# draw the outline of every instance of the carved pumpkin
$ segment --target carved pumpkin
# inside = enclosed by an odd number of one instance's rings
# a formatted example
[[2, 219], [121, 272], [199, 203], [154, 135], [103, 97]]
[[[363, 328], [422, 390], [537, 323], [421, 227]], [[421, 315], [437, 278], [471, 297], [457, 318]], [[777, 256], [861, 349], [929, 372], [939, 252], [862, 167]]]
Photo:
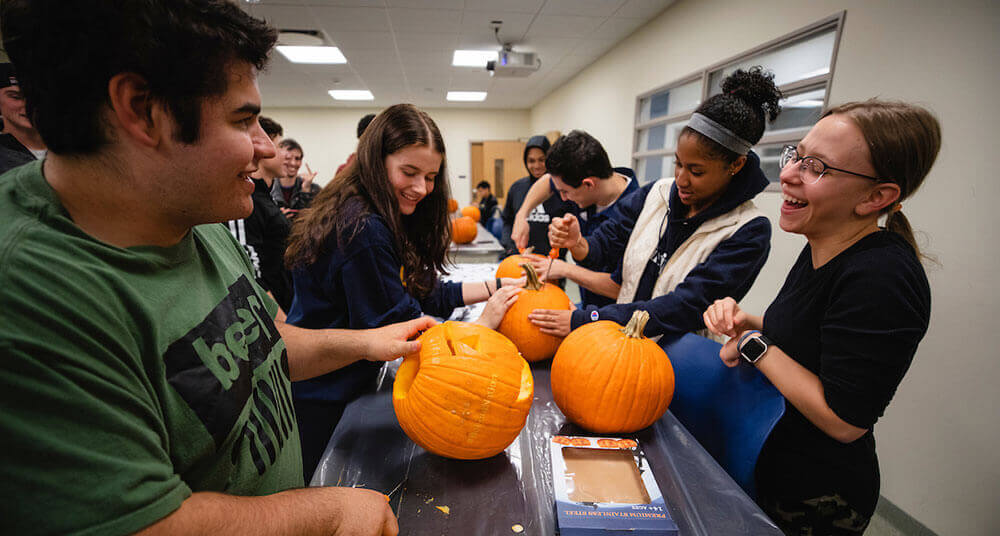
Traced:
[[461, 213], [464, 216], [470, 217], [477, 222], [479, 222], [481, 218], [479, 207], [472, 205], [462, 208]]
[[625, 329], [613, 321], [600, 321], [591, 323], [574, 330], [566, 337], [555, 356], [551, 370], [551, 383], [554, 400], [559, 408], [570, 421], [592, 432], [604, 434], [631, 433], [649, 426], [662, 416], [671, 401], [675, 384], [673, 368], [665, 352], [652, 340], [641, 336], [649, 317], [646, 311], [636, 311]]
[[523, 276], [522, 264], [529, 263], [529, 259], [546, 259], [544, 256], [532, 253], [533, 247], [528, 247], [520, 254], [512, 255], [507, 257], [500, 262], [496, 272], [496, 277], [507, 278], [519, 278]]
[[409, 438], [426, 450], [438, 455], [458, 459], [483, 459], [502, 452], [517, 437], [524, 425], [533, 400], [533, 378], [528, 364], [518, 353], [513, 343], [497, 332], [476, 324], [450, 321], [430, 328], [419, 337], [422, 347], [418, 353], [406, 356], [397, 372], [393, 388], [393, 406], [400, 425]]
[[453, 199], [449, 199], [448, 202], [448, 211], [449, 213], [453, 213], [458, 210], [459, 206], [457, 200]]
[[477, 225], [475, 221], [468, 217], [462, 217], [452, 220], [452, 237], [454, 242], [458, 244], [463, 244], [472, 242], [477, 237]]
[[550, 358], [555, 354], [563, 338], [545, 334], [527, 318], [532, 311], [540, 309], [570, 310], [571, 303], [567, 295], [558, 287], [549, 283], [541, 283], [533, 267], [529, 264], [522, 264], [521, 267], [527, 277], [523, 292], [519, 294], [517, 301], [509, 308], [499, 326], [498, 331], [510, 339], [517, 347], [525, 359], [532, 362]]

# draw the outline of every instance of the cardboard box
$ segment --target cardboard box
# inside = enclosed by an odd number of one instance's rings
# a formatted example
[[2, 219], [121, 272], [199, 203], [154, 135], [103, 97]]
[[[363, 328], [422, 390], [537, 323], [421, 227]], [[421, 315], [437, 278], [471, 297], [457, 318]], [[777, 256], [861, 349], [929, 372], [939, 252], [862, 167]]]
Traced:
[[631, 535], [658, 536], [677, 536], [678, 530], [668, 511], [664, 500], [638, 442], [632, 439], [601, 437], [554, 436], [550, 442], [556, 513], [560, 536], [600, 536], [625, 532]]

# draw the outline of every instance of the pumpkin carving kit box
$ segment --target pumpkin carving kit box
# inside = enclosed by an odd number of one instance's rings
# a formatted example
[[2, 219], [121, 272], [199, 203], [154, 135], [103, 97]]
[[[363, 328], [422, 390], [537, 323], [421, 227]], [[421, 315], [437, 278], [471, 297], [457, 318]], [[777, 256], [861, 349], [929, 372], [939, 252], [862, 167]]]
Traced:
[[666, 504], [639, 444], [634, 439], [568, 436], [553, 436], [550, 446], [556, 513], [560, 536], [596, 536], [626, 533], [631, 535], [658, 536], [677, 536], [678, 529], [666, 508]]

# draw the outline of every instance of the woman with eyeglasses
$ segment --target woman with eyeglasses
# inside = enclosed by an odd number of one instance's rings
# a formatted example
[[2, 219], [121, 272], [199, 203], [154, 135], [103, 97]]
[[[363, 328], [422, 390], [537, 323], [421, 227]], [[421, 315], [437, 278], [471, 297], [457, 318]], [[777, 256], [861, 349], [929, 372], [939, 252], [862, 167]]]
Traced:
[[[624, 325], [638, 308], [649, 312], [651, 318], [644, 331], [647, 336], [678, 337], [686, 333], [705, 329], [700, 317], [707, 306], [720, 297], [746, 295], [764, 264], [770, 249], [771, 228], [768, 218], [754, 206], [753, 198], [769, 185], [756, 154], [749, 149], [762, 138], [768, 118], [772, 121], [779, 115], [781, 94], [773, 82], [773, 75], [756, 66], [748, 70], [738, 70], [721, 82], [722, 92], [701, 103], [678, 137], [674, 158], [674, 177], [662, 179], [642, 187], [615, 204], [616, 213], [586, 237], [581, 236], [579, 222], [571, 213], [549, 225], [549, 238], [552, 246], [569, 248], [576, 262], [589, 270], [618, 265], [608, 279], [618, 303], [573, 311], [535, 310], [528, 318], [545, 333], [562, 336], [586, 323], [609, 319]], [[608, 287], [588, 289], [606, 296]]]
[[711, 332], [732, 337], [719, 353], [725, 364], [734, 367], [744, 361], [759, 369], [785, 397], [787, 410], [766, 441], [756, 466], [758, 502], [786, 534], [863, 534], [877, 503], [880, 484], [873, 429], [903, 377], [929, 324], [930, 291], [918, 248], [900, 204], [918, 189], [935, 161], [940, 145], [940, 126], [926, 109], [903, 103], [870, 100], [841, 105], [828, 111], [796, 147], [786, 147], [782, 155], [780, 228], [806, 237], [807, 242], [778, 295], [762, 317], [746, 313], [732, 297], [717, 301], [704, 312], [704, 323]]

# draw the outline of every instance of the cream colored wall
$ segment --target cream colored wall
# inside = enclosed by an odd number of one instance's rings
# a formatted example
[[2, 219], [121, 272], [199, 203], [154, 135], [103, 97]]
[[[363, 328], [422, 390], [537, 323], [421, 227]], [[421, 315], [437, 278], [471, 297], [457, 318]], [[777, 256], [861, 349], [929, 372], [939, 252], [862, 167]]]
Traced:
[[[680, 0], [531, 110], [531, 131], [585, 129], [604, 142], [615, 164], [630, 163], [635, 96], [845, 9], [847, 14], [831, 92], [831, 103], [878, 96], [921, 103], [935, 112], [943, 125], [944, 141], [938, 160], [923, 189], [903, 205], [915, 227], [925, 233], [925, 250], [937, 256], [942, 266], [927, 268], [933, 292], [932, 323], [910, 370], [876, 431], [882, 474], [882, 494], [940, 535], [991, 534], [1000, 530], [1000, 421], [996, 413], [1000, 403], [1000, 354], [994, 333], [1000, 313], [1000, 298], [994, 274], [1000, 266], [999, 211], [994, 207], [1000, 195], [995, 159], [1000, 109], [997, 105], [1000, 10], [995, 2], [974, 2], [834, 0], [745, 2], [741, 0]], [[775, 226], [771, 257], [744, 304], [761, 312], [778, 289], [804, 242], [800, 237], [787, 235]], [[759, 206], [776, 221], [779, 201], [775, 193], [759, 195]]]
[[[356, 148], [356, 126], [359, 119], [367, 113], [377, 113], [379, 109], [350, 108], [308, 109], [304, 108], [270, 108], [264, 110], [263, 115], [273, 118], [283, 126], [286, 137], [292, 137], [303, 146], [305, 156], [304, 160], [313, 170], [318, 172], [317, 183], [325, 184], [331, 179], [336, 169]], [[530, 135], [529, 111], [522, 110], [426, 109], [427, 113], [434, 119], [443, 135], [447, 152], [448, 170], [450, 185], [454, 197], [462, 204], [468, 204], [470, 197], [470, 142], [488, 140], [509, 140], [523, 138]]]

